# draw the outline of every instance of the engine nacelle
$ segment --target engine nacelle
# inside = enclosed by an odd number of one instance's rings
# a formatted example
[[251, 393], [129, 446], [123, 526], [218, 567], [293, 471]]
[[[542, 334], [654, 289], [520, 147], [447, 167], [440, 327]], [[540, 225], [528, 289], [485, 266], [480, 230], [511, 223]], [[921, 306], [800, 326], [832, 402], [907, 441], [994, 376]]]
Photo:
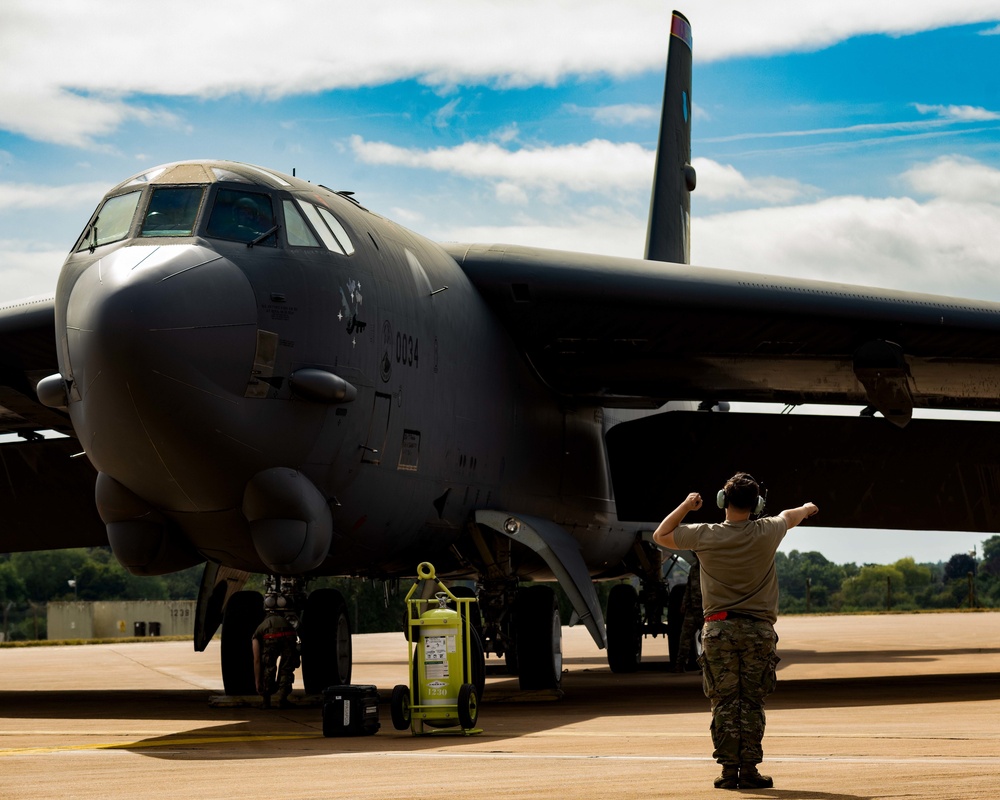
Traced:
[[326, 557], [332, 542], [332, 515], [327, 501], [312, 482], [301, 472], [288, 468], [273, 468], [257, 473], [248, 483], [244, 492], [243, 512], [250, 525], [251, 538], [260, 558], [272, 574], [293, 575], [307, 572], [319, 566]]
[[108, 539], [117, 560], [132, 574], [142, 576], [167, 574], [188, 568], [205, 560], [167, 520], [136, 494], [105, 473], [98, 473], [95, 491], [97, 509], [106, 526]]

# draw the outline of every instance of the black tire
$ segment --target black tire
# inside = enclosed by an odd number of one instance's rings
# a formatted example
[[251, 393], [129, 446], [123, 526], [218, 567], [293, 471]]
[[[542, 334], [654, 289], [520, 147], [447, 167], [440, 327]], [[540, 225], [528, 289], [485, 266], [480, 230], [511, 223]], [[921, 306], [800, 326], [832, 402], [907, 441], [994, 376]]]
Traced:
[[393, 725], [396, 730], [405, 730], [411, 727], [410, 694], [409, 686], [403, 685], [396, 685], [393, 689], [390, 702], [390, 707], [391, 717]]
[[475, 687], [479, 698], [484, 697], [486, 676], [485, 663], [485, 654], [481, 638], [474, 627], [471, 630], [472, 641], [470, 642], [472, 662], [472, 676], [467, 676]]
[[630, 673], [638, 670], [641, 659], [643, 635], [638, 592], [631, 584], [616, 584], [609, 592], [607, 607], [607, 638], [608, 664], [614, 673]]
[[474, 728], [478, 719], [478, 696], [474, 685], [466, 683], [461, 686], [459, 690], [457, 712], [460, 726], [465, 730], [469, 730]]
[[252, 639], [255, 630], [264, 618], [263, 599], [259, 592], [251, 591], [242, 591], [232, 594], [224, 610], [221, 645], [221, 664], [225, 694], [231, 696], [257, 695], [254, 667]]
[[561, 623], [557, 601], [553, 589], [545, 585], [536, 585], [519, 589], [514, 605], [514, 619], [520, 689], [525, 690], [558, 690], [561, 684], [562, 672]]
[[306, 694], [315, 695], [332, 686], [349, 685], [351, 681], [352, 658], [351, 630], [346, 604], [340, 592], [334, 589], [320, 589], [311, 593], [306, 602], [299, 629], [302, 646], [302, 676]]

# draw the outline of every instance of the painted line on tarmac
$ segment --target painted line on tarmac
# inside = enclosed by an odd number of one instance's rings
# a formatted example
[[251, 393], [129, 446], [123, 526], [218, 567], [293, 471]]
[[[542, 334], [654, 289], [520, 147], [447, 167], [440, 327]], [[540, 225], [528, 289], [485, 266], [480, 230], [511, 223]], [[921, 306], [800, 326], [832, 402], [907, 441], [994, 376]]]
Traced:
[[[320, 758], [353, 758], [357, 757], [455, 759], [477, 758], [490, 760], [593, 761], [669, 762], [715, 762], [714, 758], [707, 756], [662, 756], [589, 754], [540, 754], [500, 752], [475, 752], [447, 753], [382, 751], [376, 752], [365, 751], [361, 752], [343, 752], [313, 755]], [[789, 763], [864, 763], [881, 765], [892, 764], [913, 764], [1000, 765], [1000, 757], [982, 756], [958, 757], [949, 756], [893, 757], [865, 756], [778, 756], [765, 758], [766, 763], [784, 762]]]
[[[472, 759], [506, 761], [591, 761], [614, 762], [715, 762], [710, 756], [580, 754], [551, 754], [467, 751], [459, 753], [388, 751], [383, 750], [327, 753], [311, 753], [313, 757], [338, 759], [367, 757], [408, 759]], [[105, 743], [0, 749], [0, 757], [95, 751], [204, 746], [222, 744], [323, 739], [322, 734], [312, 733], [294, 734], [238, 735], [142, 740], [131, 742]], [[807, 763], [896, 765], [925, 764], [979, 766], [1000, 766], [1000, 757], [980, 756], [957, 757], [924, 755], [920, 757], [846, 756], [776, 756], [766, 758], [768, 763]]]

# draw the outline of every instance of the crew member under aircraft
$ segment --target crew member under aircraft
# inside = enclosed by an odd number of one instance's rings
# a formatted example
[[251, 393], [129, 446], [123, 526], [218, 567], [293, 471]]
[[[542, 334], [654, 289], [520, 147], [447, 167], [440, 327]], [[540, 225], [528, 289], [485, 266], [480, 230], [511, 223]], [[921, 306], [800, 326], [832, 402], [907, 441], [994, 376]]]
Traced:
[[676, 659], [672, 666], [674, 672], [682, 673], [687, 671], [695, 643], [698, 630], [703, 626], [704, 621], [703, 616], [700, 574], [700, 565], [696, 555], [692, 555], [693, 561], [689, 568], [688, 577], [681, 606], [681, 612], [683, 619], [681, 630], [678, 642]]
[[294, 672], [300, 663], [296, 630], [283, 612], [271, 607], [264, 619], [255, 631], [252, 640], [256, 689], [262, 697], [262, 708], [270, 708], [271, 695], [277, 692], [279, 708], [287, 708], [294, 680]]
[[763, 760], [762, 741], [765, 726], [764, 701], [776, 685], [777, 639], [774, 629], [779, 601], [774, 554], [787, 531], [818, 512], [817, 506], [810, 502], [772, 517], [751, 518], [764, 510], [758, 483], [749, 475], [741, 471], [728, 480], [717, 496], [718, 506], [726, 511], [724, 523], [682, 524], [685, 515], [702, 507], [702, 497], [693, 492], [659, 524], [652, 538], [660, 546], [675, 550], [692, 550], [697, 554], [701, 568], [701, 582], [704, 618], [702, 667], [704, 692], [711, 702], [714, 755], [723, 772], [713, 785], [723, 789], [752, 789], [773, 787], [773, 778], [760, 774], [756, 766]]

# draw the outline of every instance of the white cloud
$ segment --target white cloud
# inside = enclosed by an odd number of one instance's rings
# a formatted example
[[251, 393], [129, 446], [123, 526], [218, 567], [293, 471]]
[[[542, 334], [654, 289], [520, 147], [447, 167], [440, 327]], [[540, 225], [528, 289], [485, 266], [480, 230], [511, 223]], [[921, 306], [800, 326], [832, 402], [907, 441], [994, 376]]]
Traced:
[[[236, 0], [174, 0], [168, 19], [159, 4], [130, 4], [127, 15], [114, 0], [93, 0], [87, 3], [40, 3], [35, 0], [6, 0], [0, 8], [0, 75], [8, 76], [0, 90], [0, 127], [36, 139], [76, 146], [90, 146], [131, 118], [157, 125], [178, 123], [137, 96], [215, 98], [234, 93], [276, 97], [414, 79], [441, 90], [463, 85], [529, 86], [553, 85], [571, 76], [625, 76], [662, 68], [668, 40], [669, 8], [657, 0], [635, 0], [610, 8], [605, 0], [507, 0], [437, 0], [432, 7], [403, 0], [368, 0], [364, 3], [337, 4], [316, 0], [254, 8]], [[896, 4], [854, 0], [776, 0], [750, 8], [744, 0], [694, 0], [688, 13], [694, 28], [696, 59], [715, 60], [738, 56], [823, 48], [854, 35], [876, 33], [900, 35], [939, 27], [1000, 19], [1000, 0], [914, 0], [902, 13]]]
[[434, 126], [440, 128], [447, 128], [458, 113], [457, 110], [462, 98], [455, 98], [447, 103], [436, 112], [434, 116]]
[[[693, 217], [692, 224], [692, 262], [700, 266], [783, 276], [1000, 301], [1000, 274], [996, 267], [996, 255], [1000, 250], [1000, 192], [993, 188], [1000, 172], [971, 160], [952, 158], [914, 167], [901, 178], [930, 197], [923, 201], [908, 197], [869, 198], [844, 196], [791, 205]], [[646, 216], [623, 208], [591, 207], [573, 212], [566, 205], [540, 214], [537, 206], [518, 212], [512, 219], [492, 225], [462, 226], [431, 220], [423, 232], [433, 238], [449, 241], [509, 243], [640, 258], [645, 238]], [[965, 193], [954, 190], [958, 184], [970, 187]]]
[[905, 173], [902, 177], [915, 191], [921, 194], [947, 198], [959, 201], [1000, 205], [1000, 170], [982, 164], [972, 159], [959, 156], [947, 156], [938, 159], [931, 163], [915, 167]]
[[768, 204], [787, 204], [804, 196], [815, 194], [817, 190], [795, 180], [776, 177], [766, 177], [750, 180], [731, 165], [724, 165], [705, 158], [695, 158], [692, 163], [696, 170], [698, 179], [695, 195], [698, 200], [718, 201], [729, 200], [747, 201]]
[[868, 0], [814, 0], [804, 3], [799, 0], [775, 0], [751, 6], [743, 0], [707, 0], [697, 4], [686, 13], [694, 29], [694, 51], [696, 60], [717, 60], [741, 56], [818, 50], [857, 35], [880, 34], [899, 36], [951, 26], [997, 21], [1000, 17], [1000, 3], [996, 0], [953, 0], [945, 4], [932, 0], [914, 0], [905, 4], [872, 2]]
[[1000, 113], [988, 110], [984, 108], [965, 105], [935, 105], [913, 104], [917, 111], [922, 114], [936, 114], [939, 118], [960, 122], [975, 122], [1000, 120]]
[[54, 293], [59, 273], [67, 254], [65, 250], [54, 250], [22, 241], [0, 240], [0, 299], [6, 301], [18, 298], [25, 298], [37, 295]]
[[[497, 143], [466, 143], [455, 147], [426, 150], [400, 147], [384, 142], [370, 142], [354, 135], [350, 144], [356, 156], [364, 163], [429, 170], [494, 181], [497, 198], [504, 203], [527, 203], [529, 190], [541, 191], [544, 198], [554, 202], [562, 192], [601, 192], [614, 196], [648, 190], [656, 154], [634, 143], [615, 143], [596, 139], [579, 145], [525, 147], [510, 150]], [[735, 201], [769, 204], [785, 204], [816, 193], [816, 189], [794, 180], [776, 177], [747, 178], [732, 166], [719, 164], [708, 159], [695, 159], [693, 163], [698, 173], [697, 198], [712, 201]]]
[[996, 269], [996, 253], [1000, 251], [1000, 205], [964, 202], [950, 198], [935, 198], [923, 204], [907, 197], [876, 199], [857, 197], [838, 197], [804, 205], [736, 212], [694, 219], [692, 235], [692, 259], [694, 263], [761, 273], [1000, 301], [1000, 277]]
[[[1000, 207], [938, 198], [922, 204], [909, 198], [868, 199], [859, 197], [839, 197], [808, 204], [697, 217], [692, 220], [692, 262], [707, 269], [721, 268], [753, 273], [981, 299], [1000, 302], [1000, 277], [996, 269], [996, 253], [1000, 251]], [[439, 225], [423, 232], [442, 241], [510, 243], [618, 256], [641, 257], [645, 238], [646, 218], [607, 208], [593, 208], [571, 215], [554, 215], [544, 221], [526, 213], [523, 218], [502, 224], [475, 226]]]
[[[134, 120], [147, 124], [174, 126], [180, 124], [176, 116], [164, 111], [127, 103], [121, 99], [108, 96], [84, 96], [53, 85], [35, 85], [31, 82], [0, 81], [0, 128], [33, 139], [82, 148], [96, 147], [95, 140], [114, 131], [125, 122]], [[0, 55], [0, 68], [4, 69], [5, 58]], [[0, 35], [0, 47], [5, 36]]]
[[617, 126], [623, 126], [641, 123], [658, 122], [660, 117], [660, 110], [659, 106], [639, 104], [622, 104], [594, 107], [585, 107], [569, 104], [565, 107], [569, 112], [585, 116], [601, 124]]
[[7, 211], [30, 209], [77, 208], [92, 210], [111, 186], [103, 183], [90, 183], [59, 186], [49, 186], [29, 184], [0, 183], [0, 210]]
[[449, 148], [444, 147], [427, 150], [400, 147], [384, 142], [369, 142], [357, 135], [351, 138], [351, 146], [356, 156], [364, 163], [426, 169], [460, 175], [465, 177], [501, 181], [507, 185], [553, 192], [567, 190], [579, 192], [631, 190], [649, 184], [655, 156], [653, 152], [633, 143], [616, 144], [605, 140], [594, 140], [578, 145], [527, 147], [511, 150], [493, 142], [471, 142]]
[[641, 257], [645, 239], [645, 219], [606, 207], [590, 207], [571, 213], [554, 215], [552, 219], [540, 223], [534, 214], [526, 214], [506, 224], [488, 225], [454, 225], [444, 224], [427, 232], [431, 237], [441, 241], [456, 242], [507, 243], [580, 252], [632, 257]]

